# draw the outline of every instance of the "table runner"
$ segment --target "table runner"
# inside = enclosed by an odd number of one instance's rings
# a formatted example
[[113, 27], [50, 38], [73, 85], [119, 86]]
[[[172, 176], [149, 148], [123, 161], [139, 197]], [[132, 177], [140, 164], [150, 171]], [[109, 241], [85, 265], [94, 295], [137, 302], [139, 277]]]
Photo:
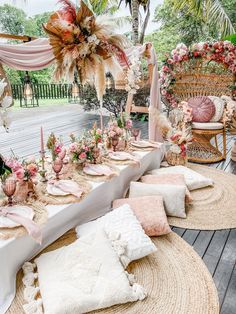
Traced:
[[139, 179], [145, 171], [149, 171], [155, 168], [159, 168], [163, 155], [163, 147], [147, 152], [136, 152], [141, 156], [140, 167], [134, 167], [131, 165], [117, 166], [120, 171], [119, 176], [111, 178], [111, 181], [101, 182], [91, 182], [92, 190], [81, 202], [72, 204], [62, 205], [48, 205], [48, 220], [42, 231], [43, 237], [43, 241], [41, 246], [27, 235], [20, 238], [5, 240], [0, 240], [0, 313], [5, 313], [13, 300], [15, 295], [15, 280], [17, 272], [21, 267], [24, 262], [31, 259], [46, 247], [70, 229], [75, 227], [76, 225], [84, 223], [97, 218], [103, 215], [110, 210], [111, 204], [114, 199], [123, 197], [129, 186], [130, 181]]

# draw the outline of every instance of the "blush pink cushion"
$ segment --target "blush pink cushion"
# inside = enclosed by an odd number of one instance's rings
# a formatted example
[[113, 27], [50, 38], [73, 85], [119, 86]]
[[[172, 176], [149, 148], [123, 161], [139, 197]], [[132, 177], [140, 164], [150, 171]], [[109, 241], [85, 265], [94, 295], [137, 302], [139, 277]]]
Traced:
[[187, 187], [185, 182], [184, 175], [182, 174], [169, 174], [165, 173], [167, 174], [154, 175], [150, 175], [142, 176], [141, 178], [141, 182], [149, 184], [163, 184], [180, 185], [184, 185], [186, 188], [185, 199], [186, 203], [188, 203], [192, 202], [192, 198], [190, 192]]
[[215, 106], [213, 102], [209, 97], [205, 96], [199, 96], [197, 97], [193, 97], [189, 99], [188, 100], [188, 104], [192, 109], [192, 117], [193, 117], [192, 121], [195, 122], [209, 122], [213, 117], [215, 113]]
[[128, 204], [133, 211], [137, 218], [141, 224], [145, 232], [149, 236], [158, 236], [170, 233], [171, 231], [170, 227], [168, 223], [164, 207], [163, 200], [162, 196], [145, 196], [141, 197], [129, 198], [122, 199], [118, 199], [113, 202], [113, 209], [121, 206], [124, 204]]

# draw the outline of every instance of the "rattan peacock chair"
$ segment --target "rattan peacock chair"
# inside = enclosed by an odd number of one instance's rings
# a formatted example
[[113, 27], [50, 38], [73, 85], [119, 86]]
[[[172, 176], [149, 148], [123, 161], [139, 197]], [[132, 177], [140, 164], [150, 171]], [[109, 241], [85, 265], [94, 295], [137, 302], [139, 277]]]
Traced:
[[[199, 96], [216, 96], [220, 97], [224, 95], [232, 96], [232, 92], [230, 88], [235, 82], [235, 76], [221, 64], [211, 61], [212, 62], [200, 59], [196, 60], [190, 60], [183, 63], [177, 69], [173, 86], [173, 93], [178, 101], [187, 101], [189, 98]], [[218, 122], [197, 123], [193, 122], [192, 125], [193, 143], [188, 146], [188, 160], [201, 163], [211, 163], [220, 161], [226, 158], [226, 126], [223, 120], [223, 114], [221, 118]], [[222, 145], [218, 145], [218, 136], [222, 134]]]

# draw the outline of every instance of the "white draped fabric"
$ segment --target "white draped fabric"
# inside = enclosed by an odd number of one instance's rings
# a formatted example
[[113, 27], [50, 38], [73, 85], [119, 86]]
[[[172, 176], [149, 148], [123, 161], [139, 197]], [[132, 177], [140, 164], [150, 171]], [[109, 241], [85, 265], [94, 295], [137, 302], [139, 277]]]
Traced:
[[55, 58], [52, 49], [51, 45], [49, 43], [48, 39], [44, 38], [40, 38], [26, 43], [20, 44], [0, 44], [0, 62], [8, 66], [17, 70], [39, 70], [47, 67], [53, 62]]
[[140, 167], [131, 165], [127, 166], [119, 166], [120, 172], [119, 176], [113, 178], [107, 182], [93, 183], [91, 192], [80, 202], [75, 204], [59, 206], [48, 206], [49, 219], [42, 229], [43, 238], [43, 242], [41, 246], [34, 241], [31, 237], [27, 235], [16, 239], [0, 240], [0, 313], [5, 313], [13, 300], [15, 295], [15, 281], [17, 272], [21, 267], [24, 262], [29, 260], [70, 229], [78, 225], [99, 217], [109, 211], [112, 201], [117, 198], [121, 198], [127, 190], [131, 181], [139, 179], [141, 175], [145, 172], [159, 167], [163, 156], [163, 145], [161, 148], [146, 152], [137, 152], [141, 158]]

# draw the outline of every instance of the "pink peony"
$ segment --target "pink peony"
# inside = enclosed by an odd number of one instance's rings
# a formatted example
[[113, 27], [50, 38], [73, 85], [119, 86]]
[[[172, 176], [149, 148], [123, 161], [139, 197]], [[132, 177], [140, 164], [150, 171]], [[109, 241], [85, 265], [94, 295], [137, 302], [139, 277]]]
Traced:
[[37, 174], [38, 168], [36, 164], [34, 163], [30, 163], [32, 164], [27, 165], [27, 169], [29, 172], [31, 176], [35, 176]]
[[22, 166], [21, 168], [19, 168], [16, 172], [15, 170], [15, 174], [18, 180], [22, 180], [24, 177], [24, 170]]
[[97, 129], [97, 134], [102, 135], [102, 130], [101, 129]]
[[71, 153], [75, 153], [77, 151], [77, 147], [76, 143], [72, 143], [71, 145], [70, 143], [69, 150]]
[[82, 159], [80, 160], [85, 159], [86, 159], [86, 154], [87, 153], [83, 152], [79, 155], [79, 159]]

